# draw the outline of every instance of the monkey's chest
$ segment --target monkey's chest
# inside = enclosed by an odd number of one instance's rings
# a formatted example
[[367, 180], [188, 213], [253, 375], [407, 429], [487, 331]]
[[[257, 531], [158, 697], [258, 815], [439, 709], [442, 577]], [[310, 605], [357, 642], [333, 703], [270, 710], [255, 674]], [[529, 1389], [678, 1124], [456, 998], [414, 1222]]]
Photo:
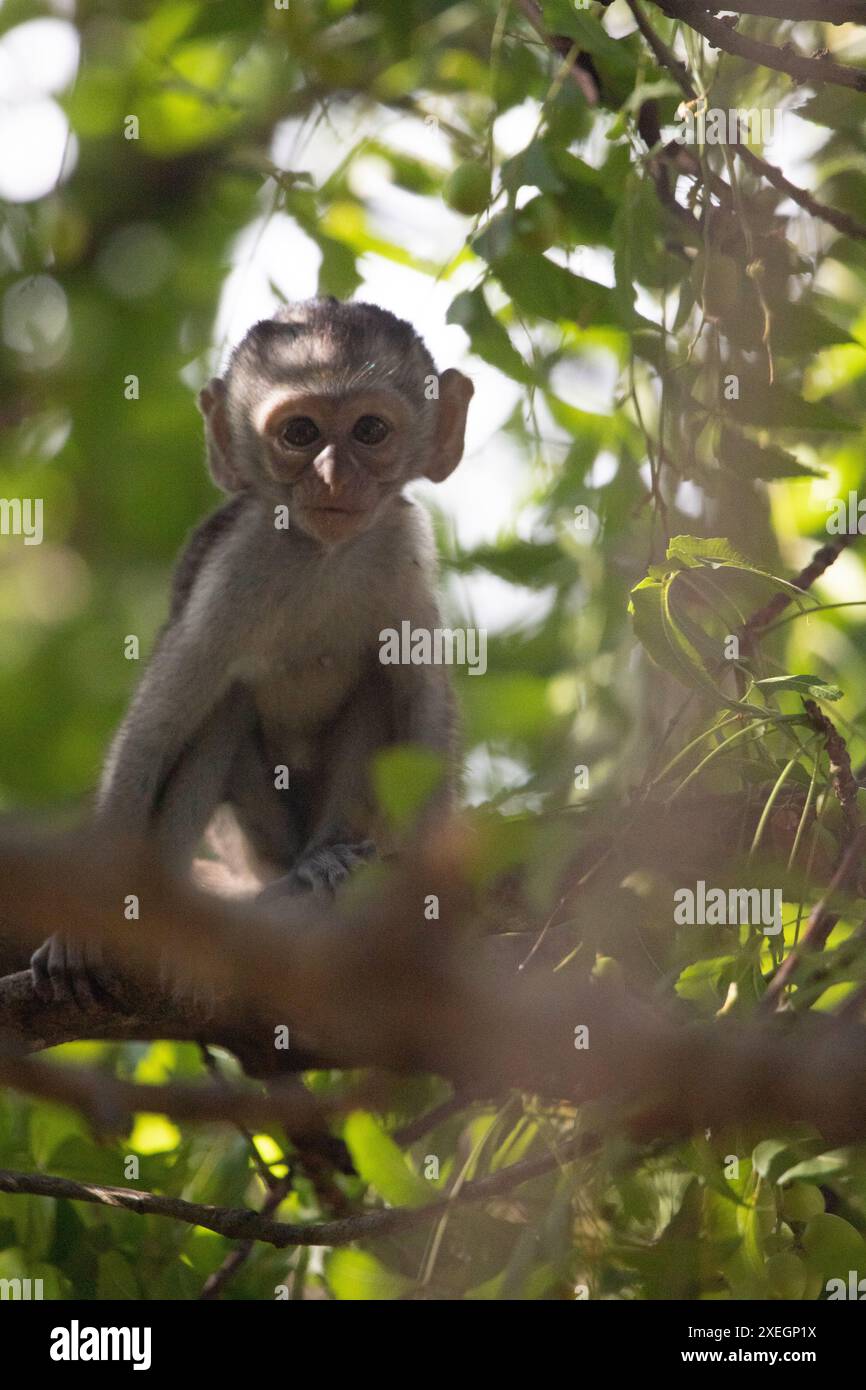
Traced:
[[253, 684], [254, 697], [268, 754], [295, 766], [311, 766], [316, 760], [323, 731], [331, 725], [357, 688], [361, 675], [361, 663], [336, 659], [326, 651], [311, 658], [259, 677]]

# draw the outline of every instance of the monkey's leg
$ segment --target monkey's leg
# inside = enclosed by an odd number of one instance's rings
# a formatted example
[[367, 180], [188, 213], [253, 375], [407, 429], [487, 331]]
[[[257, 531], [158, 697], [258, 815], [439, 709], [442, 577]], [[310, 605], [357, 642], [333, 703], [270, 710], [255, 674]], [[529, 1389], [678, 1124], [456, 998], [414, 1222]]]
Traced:
[[273, 769], [269, 766], [257, 721], [237, 749], [230, 773], [226, 798], [244, 838], [247, 866], [262, 879], [280, 874], [297, 861], [304, 842], [304, 826], [308, 816], [304, 780], [292, 773], [290, 788], [276, 789]]
[[205, 722], [195, 740], [187, 746], [171, 773], [159, 800], [153, 820], [153, 836], [162, 862], [170, 869], [180, 874], [186, 873], [207, 826], [218, 806], [230, 796], [230, 779], [238, 754], [252, 736], [256, 721], [255, 703], [247, 687], [236, 685], [229, 690]]
[[361, 684], [332, 725], [323, 743], [316, 801], [312, 811], [309, 834], [290, 872], [267, 886], [259, 898], [267, 901], [290, 895], [320, 891], [334, 891], [352, 870], [375, 854], [373, 798], [370, 782], [370, 765], [375, 752], [390, 741], [392, 718], [380, 672], [372, 671]]

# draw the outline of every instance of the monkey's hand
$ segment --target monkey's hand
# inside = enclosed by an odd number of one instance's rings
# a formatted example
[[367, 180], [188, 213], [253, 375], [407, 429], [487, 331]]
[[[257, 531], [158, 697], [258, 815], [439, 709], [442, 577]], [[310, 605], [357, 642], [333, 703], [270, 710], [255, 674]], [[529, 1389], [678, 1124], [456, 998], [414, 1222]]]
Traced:
[[356, 867], [370, 858], [375, 852], [375, 846], [372, 841], [366, 840], [355, 843], [340, 843], [313, 850], [303, 856], [289, 873], [270, 883], [259, 895], [258, 902], [274, 901], [285, 897], [325, 891], [333, 893]]
[[74, 1003], [83, 1011], [90, 1011], [112, 997], [113, 972], [106, 966], [100, 943], [71, 941], [56, 933], [43, 943], [31, 956], [31, 968], [35, 992], [43, 1002]]

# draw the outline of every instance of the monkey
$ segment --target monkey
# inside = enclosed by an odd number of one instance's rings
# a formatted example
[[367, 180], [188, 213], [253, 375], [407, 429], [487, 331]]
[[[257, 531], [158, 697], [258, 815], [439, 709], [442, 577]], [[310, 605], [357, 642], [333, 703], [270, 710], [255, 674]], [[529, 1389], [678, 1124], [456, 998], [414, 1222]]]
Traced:
[[[472, 382], [454, 367], [438, 373], [424, 342], [409, 323], [374, 305], [326, 298], [288, 304], [252, 327], [232, 352], [224, 376], [212, 379], [199, 394], [210, 475], [228, 499], [192, 532], [175, 570], [168, 616], [133, 699], [108, 752], [96, 798], [94, 821], [109, 833], [148, 839], [172, 873], [188, 873], [200, 840], [219, 807], [230, 807], [269, 901], [298, 893], [331, 892], [377, 848], [370, 764], [378, 751], [399, 744], [419, 744], [441, 755], [443, 778], [428, 810], [439, 814], [454, 803], [457, 707], [448, 673], [441, 665], [383, 665], [379, 634], [408, 620], [413, 630], [439, 628], [434, 533], [427, 513], [402, 493], [412, 479], [443, 481], [461, 461]], [[35, 988], [42, 999], [70, 1000], [87, 1010], [109, 989], [100, 953], [56, 935], [40, 946], [30, 958]], [[276, 770], [287, 769], [288, 788], [277, 785]]]

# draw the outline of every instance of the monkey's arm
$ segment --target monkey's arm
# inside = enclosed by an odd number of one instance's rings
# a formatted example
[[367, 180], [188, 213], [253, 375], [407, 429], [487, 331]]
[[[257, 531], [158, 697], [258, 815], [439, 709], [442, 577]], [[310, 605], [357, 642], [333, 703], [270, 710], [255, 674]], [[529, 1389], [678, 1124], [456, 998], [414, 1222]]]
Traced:
[[114, 833], [145, 835], [152, 828], [158, 801], [169, 776], [184, 751], [223, 698], [231, 682], [229, 645], [215, 618], [195, 626], [185, 618], [166, 630], [109, 750], [97, 797], [97, 818], [110, 823]]
[[[215, 611], [205, 616], [199, 611], [193, 623], [191, 606], [163, 634], [109, 753], [97, 798], [96, 822], [111, 828], [112, 834], [154, 835], [161, 850], [167, 847], [158, 832], [157, 819], [161, 796], [169, 820], [180, 829], [180, 819], [202, 812], [202, 797], [216, 798], [215, 767], [207, 753], [227, 753], [227, 735], [238, 723], [230, 717], [220, 720], [218, 711], [231, 682], [232, 628]], [[42, 944], [30, 958], [35, 988], [42, 999], [77, 1002], [83, 1008], [91, 1007], [100, 988], [107, 989], [109, 981], [99, 947], [68, 941], [59, 932]], [[171, 774], [177, 773], [175, 795], [170, 788]]]

